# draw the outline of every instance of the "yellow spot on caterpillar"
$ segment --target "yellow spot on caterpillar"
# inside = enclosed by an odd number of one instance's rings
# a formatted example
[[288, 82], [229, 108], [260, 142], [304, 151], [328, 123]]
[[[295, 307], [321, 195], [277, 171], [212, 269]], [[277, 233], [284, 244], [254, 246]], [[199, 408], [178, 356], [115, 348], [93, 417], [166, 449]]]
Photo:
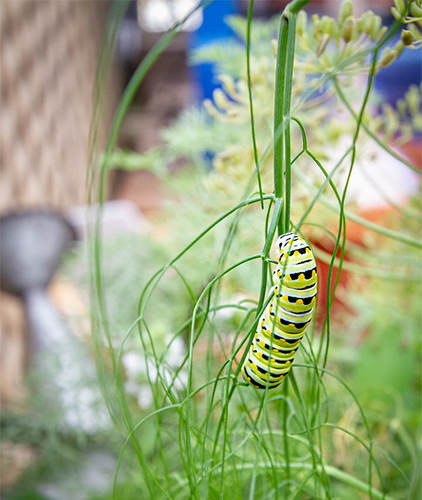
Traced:
[[300, 274], [298, 279], [300, 280], [304, 280], [305, 279], [305, 275], [302, 273]]
[[315, 297], [316, 296], [312, 297], [311, 303], [313, 303], [315, 301]]
[[258, 333], [255, 333], [254, 338], [257, 339], [258, 337]]
[[317, 273], [316, 272], [314, 269], [312, 272], [312, 276], [313, 276]]
[[294, 254], [295, 257], [298, 257], [300, 255], [298, 251], [295, 251]]
[[287, 326], [294, 328], [292, 327], [295, 327], [295, 325], [291, 323]]
[[261, 340], [260, 342], [259, 340], [259, 345], [264, 348], [265, 348], [265, 342]]
[[301, 299], [297, 299], [296, 302], [296, 304], [303, 304], [303, 300]]
[[278, 353], [279, 352], [278, 349], [273, 349], [273, 353]]
[[265, 324], [265, 320], [264, 317], [261, 321], [261, 326], [262, 328]]
[[251, 381], [251, 379], [248, 375], [247, 378], [250, 383]]
[[262, 357], [262, 353], [261, 352], [257, 352], [257, 355], [258, 357]]
[[282, 300], [287, 302], [288, 301], [288, 297], [289, 296], [285, 295], [283, 297], [282, 295]]
[[275, 359], [271, 358], [271, 364], [275, 364], [276, 363]]
[[256, 370], [257, 370], [257, 365], [253, 363], [251, 363], [251, 367]]
[[290, 281], [291, 279], [290, 275], [286, 275], [285, 278], [285, 279]]
[[291, 361], [289, 360], [285, 362], [287, 363], [285, 364], [291, 364]]

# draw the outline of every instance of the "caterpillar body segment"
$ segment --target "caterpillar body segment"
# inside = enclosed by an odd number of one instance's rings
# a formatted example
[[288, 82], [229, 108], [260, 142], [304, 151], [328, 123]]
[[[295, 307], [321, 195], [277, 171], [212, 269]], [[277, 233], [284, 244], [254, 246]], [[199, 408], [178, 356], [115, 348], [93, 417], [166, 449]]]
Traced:
[[242, 373], [246, 381], [254, 387], [262, 389], [277, 387], [290, 370], [296, 352], [302, 339], [307, 326], [311, 321], [317, 295], [318, 276], [316, 263], [311, 249], [304, 239], [292, 233], [286, 233], [278, 238], [277, 243], [278, 254], [277, 259], [278, 264], [273, 273], [273, 296], [259, 320], [256, 332], [242, 368]]

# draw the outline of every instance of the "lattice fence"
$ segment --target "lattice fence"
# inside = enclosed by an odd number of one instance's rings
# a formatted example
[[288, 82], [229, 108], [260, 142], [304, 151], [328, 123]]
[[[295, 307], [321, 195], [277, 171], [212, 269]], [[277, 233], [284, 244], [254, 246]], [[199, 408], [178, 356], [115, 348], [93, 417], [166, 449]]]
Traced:
[[0, 60], [1, 82], [0, 147], [1, 182], [0, 187], [0, 213], [19, 208], [50, 207], [64, 211], [71, 205], [85, 203], [85, 180], [88, 133], [91, 114], [92, 90], [102, 31], [110, 3], [102, 0], [0, 0]]

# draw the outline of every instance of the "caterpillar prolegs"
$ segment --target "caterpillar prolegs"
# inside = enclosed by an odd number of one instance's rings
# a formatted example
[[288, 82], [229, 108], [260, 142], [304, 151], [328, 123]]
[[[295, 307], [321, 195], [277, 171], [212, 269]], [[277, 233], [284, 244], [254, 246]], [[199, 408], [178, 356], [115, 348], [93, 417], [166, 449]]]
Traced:
[[278, 386], [289, 371], [295, 355], [306, 328], [311, 320], [317, 294], [317, 269], [315, 260], [311, 249], [304, 239], [292, 233], [287, 233], [280, 236], [277, 241], [278, 257], [278, 264], [273, 274], [273, 296], [260, 318], [254, 338], [242, 367], [243, 376], [248, 383], [257, 388], [265, 389], [267, 382], [270, 389]]

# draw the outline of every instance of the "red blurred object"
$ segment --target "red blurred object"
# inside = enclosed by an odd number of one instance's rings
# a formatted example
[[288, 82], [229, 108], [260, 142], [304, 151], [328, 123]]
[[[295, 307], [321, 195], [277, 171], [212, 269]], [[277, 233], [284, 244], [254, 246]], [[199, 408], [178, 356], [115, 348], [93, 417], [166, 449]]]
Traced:
[[403, 145], [399, 148], [399, 152], [411, 162], [418, 170], [422, 171], [422, 141], [416, 139]]
[[[318, 269], [319, 280], [318, 303], [317, 321], [320, 325], [325, 321], [327, 310], [328, 283], [330, 264], [321, 260], [316, 258]], [[391, 227], [391, 219], [394, 218], [395, 213], [394, 209], [382, 207], [364, 210], [357, 214], [361, 218], [385, 227]], [[352, 221], [347, 221], [346, 228], [346, 241], [365, 248], [366, 247], [365, 240], [368, 233], [374, 234], [371, 230], [356, 222]], [[342, 293], [336, 293], [331, 309], [332, 313], [341, 312], [352, 313], [353, 310]], [[335, 245], [333, 241], [327, 237], [317, 240], [310, 239], [310, 243], [314, 248], [318, 248], [331, 256], [334, 251]], [[337, 291], [346, 290], [351, 278], [351, 272], [343, 268], [341, 272]], [[331, 279], [330, 288], [330, 295], [333, 291], [338, 275], [338, 267], [334, 266]], [[352, 262], [352, 260], [346, 246], [344, 257], [344, 262]], [[339, 247], [336, 253], [336, 258], [339, 259], [341, 255], [341, 247]], [[365, 280], [362, 278], [362, 286], [365, 287]]]

